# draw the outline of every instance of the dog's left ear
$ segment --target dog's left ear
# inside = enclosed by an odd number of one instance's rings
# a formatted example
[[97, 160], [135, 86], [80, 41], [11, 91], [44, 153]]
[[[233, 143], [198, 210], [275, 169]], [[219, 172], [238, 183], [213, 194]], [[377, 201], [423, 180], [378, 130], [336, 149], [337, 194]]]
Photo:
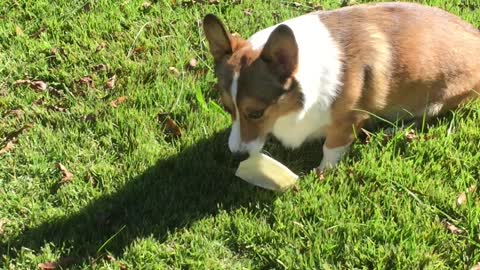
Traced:
[[214, 57], [215, 61], [219, 61], [226, 55], [232, 54], [232, 46], [230, 38], [230, 35], [220, 20], [215, 16], [211, 14], [207, 14], [203, 20], [203, 26], [205, 34], [209, 44], [210, 51]]
[[282, 82], [291, 77], [297, 66], [298, 62], [298, 46], [293, 32], [289, 26], [281, 24], [271, 34], [266, 43], [261, 53], [261, 59], [268, 64], [270, 68], [279, 78]]

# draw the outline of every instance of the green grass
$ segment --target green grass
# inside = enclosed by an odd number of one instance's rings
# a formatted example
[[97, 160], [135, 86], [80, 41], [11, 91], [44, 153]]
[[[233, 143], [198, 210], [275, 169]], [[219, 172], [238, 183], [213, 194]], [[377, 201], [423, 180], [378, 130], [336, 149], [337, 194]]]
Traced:
[[[317, 143], [289, 152], [272, 141], [265, 150], [303, 176], [298, 190], [277, 194], [252, 187], [233, 176], [236, 165], [226, 146], [230, 118], [217, 108], [218, 96], [213, 89], [212, 61], [198, 21], [209, 11], [227, 21], [230, 30], [247, 36], [264, 27], [311, 10], [316, 5], [330, 10], [341, 5], [333, 0], [321, 2], [301, 1], [296, 5], [288, 1], [222, 1], [217, 5], [187, 1], [153, 1], [150, 7], [143, 7], [144, 1], [0, 1], [0, 145], [9, 133], [29, 124], [34, 125], [19, 135], [14, 149], [0, 157], [0, 269], [36, 269], [38, 264], [68, 258], [72, 260], [65, 267], [77, 269], [185, 269], [372, 269], [468, 269], [480, 261], [480, 201], [477, 193], [468, 193], [466, 205], [456, 206], [457, 196], [480, 180], [480, 106], [478, 102], [451, 113], [423, 130], [416, 128], [417, 138], [409, 143], [404, 130], [399, 130], [387, 141], [382, 128], [375, 129], [369, 144], [355, 143], [348, 157], [321, 182], [308, 171], [320, 163], [321, 144]], [[480, 27], [480, 5], [479, 1], [448, 1], [432, 0], [425, 3], [447, 9]], [[158, 113], [169, 113], [182, 129], [182, 137], [176, 138], [164, 134]], [[38, 93], [25, 85], [14, 85], [18, 79], [44, 80], [51, 89]], [[61, 174], [55, 165], [60, 161], [74, 176], [69, 183], [60, 184]], [[88, 87], [78, 82], [83, 76], [91, 76], [96, 87]], [[105, 89], [104, 84], [115, 73], [117, 78], [115, 89]], [[109, 103], [120, 96], [128, 96], [127, 100], [115, 109]], [[445, 220], [463, 230], [455, 235], [445, 228]], [[192, 71], [184, 66], [192, 58], [198, 59], [198, 66]], [[23, 116], [6, 115], [11, 109], [22, 109]], [[94, 67], [99, 64], [108, 65], [107, 71], [95, 72]], [[50, 109], [53, 105], [67, 109], [63, 113]], [[31, 105], [42, 97], [44, 104]], [[179, 74], [169, 70], [175, 66]]]

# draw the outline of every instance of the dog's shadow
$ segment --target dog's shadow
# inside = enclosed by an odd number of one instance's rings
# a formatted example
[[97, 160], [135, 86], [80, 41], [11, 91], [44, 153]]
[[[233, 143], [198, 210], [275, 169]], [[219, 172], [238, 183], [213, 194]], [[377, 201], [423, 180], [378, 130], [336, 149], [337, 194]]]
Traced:
[[[232, 156], [226, 145], [228, 131], [224, 130], [185, 149], [175, 156], [160, 160], [153, 166], [140, 175], [130, 179], [121, 188], [110, 194], [104, 195], [90, 203], [80, 211], [68, 216], [45, 222], [37, 227], [27, 228], [16, 237], [0, 244], [0, 253], [15, 257], [15, 253], [24, 247], [37, 251], [46, 243], [52, 243], [57, 247], [64, 247], [74, 255], [64, 253], [64, 256], [74, 256], [78, 264], [99, 256], [107, 251], [118, 256], [136, 239], [152, 236], [162, 243], [167, 238], [169, 232], [188, 227], [194, 222], [207, 216], [215, 215], [220, 209], [229, 211], [242, 207], [250, 208], [251, 211], [258, 211], [262, 206], [269, 205], [278, 194], [251, 186], [235, 177], [234, 172], [239, 163]], [[293, 167], [298, 171], [314, 166], [313, 162], [298, 162], [307, 150], [308, 146], [293, 152], [285, 151], [275, 152], [282, 161], [293, 161]], [[315, 150], [317, 156], [321, 153], [320, 148]], [[273, 148], [282, 149], [274, 144]]]
[[[229, 130], [224, 130], [208, 138], [203, 139], [184, 149], [178, 154], [165, 159], [158, 160], [156, 164], [138, 176], [131, 178], [118, 190], [94, 200], [81, 210], [69, 216], [47, 221], [38, 226], [24, 229], [18, 236], [0, 242], [0, 254], [15, 257], [22, 248], [38, 251], [47, 243], [51, 243], [58, 248], [64, 247], [67, 253], [62, 256], [73, 256], [76, 263], [84, 263], [93, 258], [102, 257], [107, 251], [119, 257], [132, 242], [143, 237], [153, 237], [160, 242], [165, 241], [170, 232], [189, 227], [197, 220], [214, 215], [221, 210], [232, 211], [242, 206], [253, 212], [271, 205], [278, 193], [267, 191], [250, 185], [233, 176], [239, 162], [233, 158], [226, 145]], [[301, 176], [319, 164], [322, 154], [322, 142], [307, 143], [299, 149], [291, 150], [283, 148], [274, 139], [266, 145], [266, 149], [273, 157], [286, 165]], [[382, 128], [381, 124], [370, 128], [374, 131]]]

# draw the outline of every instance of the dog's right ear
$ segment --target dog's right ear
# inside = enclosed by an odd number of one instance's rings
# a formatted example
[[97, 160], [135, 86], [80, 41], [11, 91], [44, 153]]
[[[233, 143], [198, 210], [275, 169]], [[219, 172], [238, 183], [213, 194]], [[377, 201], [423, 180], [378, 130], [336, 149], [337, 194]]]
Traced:
[[221, 22], [215, 15], [209, 14], [204, 17], [203, 22], [203, 28], [207, 39], [209, 44], [210, 51], [216, 61], [221, 60], [225, 55], [232, 54], [232, 45], [229, 36], [230, 36]]

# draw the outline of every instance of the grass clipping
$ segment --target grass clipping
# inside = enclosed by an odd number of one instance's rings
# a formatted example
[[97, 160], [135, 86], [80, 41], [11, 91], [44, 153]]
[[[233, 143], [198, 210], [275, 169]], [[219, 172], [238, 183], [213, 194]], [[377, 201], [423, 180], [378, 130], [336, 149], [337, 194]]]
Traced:
[[295, 174], [284, 165], [268, 156], [260, 153], [249, 157], [248, 159], [240, 163], [235, 175], [252, 184], [267, 189], [277, 191], [284, 191], [295, 184], [298, 178], [299, 177]]

